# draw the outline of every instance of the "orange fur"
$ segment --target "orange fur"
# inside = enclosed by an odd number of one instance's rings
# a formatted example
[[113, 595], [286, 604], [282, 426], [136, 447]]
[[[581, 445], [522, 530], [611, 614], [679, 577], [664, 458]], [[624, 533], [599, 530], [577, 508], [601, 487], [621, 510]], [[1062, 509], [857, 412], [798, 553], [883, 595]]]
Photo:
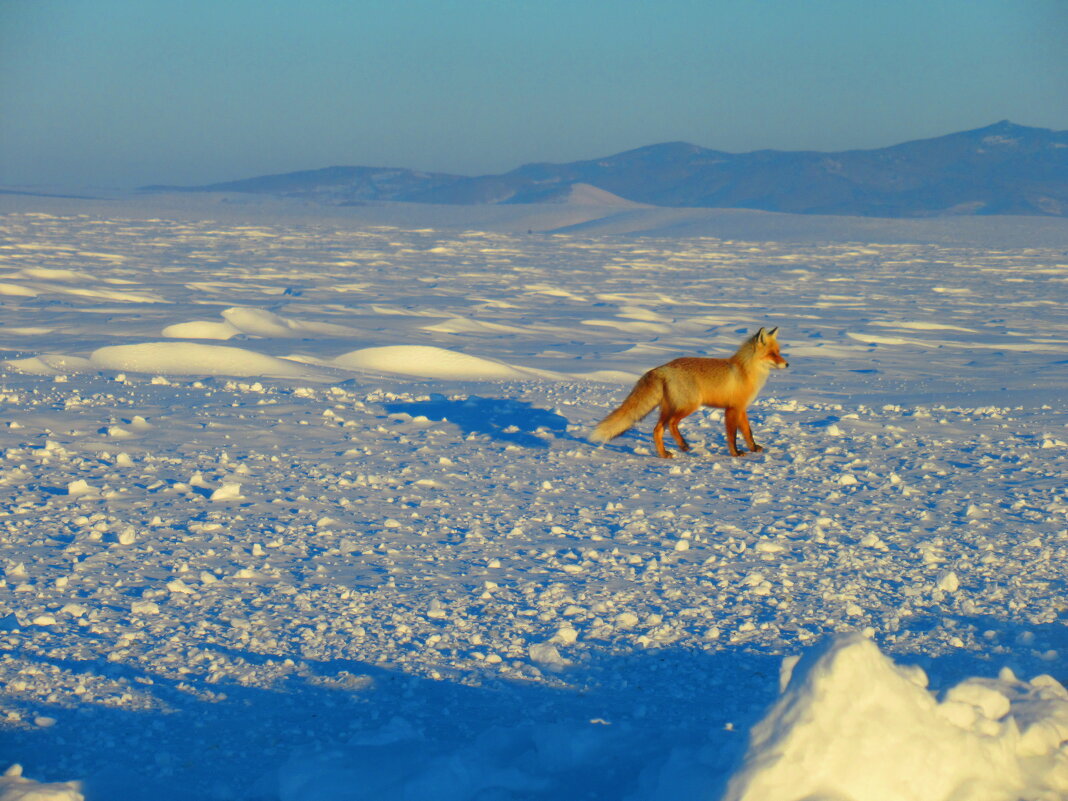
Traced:
[[732, 456], [740, 456], [735, 439], [739, 430], [751, 451], [758, 452], [764, 450], [753, 439], [746, 409], [762, 388], [771, 369], [785, 368], [789, 365], [781, 356], [776, 336], [777, 328], [767, 331], [763, 327], [740, 346], [736, 353], [727, 359], [690, 357], [677, 359], [653, 369], [644, 374], [620, 406], [596, 426], [590, 437], [594, 442], [606, 442], [627, 430], [659, 405], [661, 414], [652, 432], [658, 455], [666, 459], [673, 455], [662, 444], [665, 425], [683, 452], [690, 449], [678, 428], [679, 422], [702, 406], [724, 408], [728, 448]]

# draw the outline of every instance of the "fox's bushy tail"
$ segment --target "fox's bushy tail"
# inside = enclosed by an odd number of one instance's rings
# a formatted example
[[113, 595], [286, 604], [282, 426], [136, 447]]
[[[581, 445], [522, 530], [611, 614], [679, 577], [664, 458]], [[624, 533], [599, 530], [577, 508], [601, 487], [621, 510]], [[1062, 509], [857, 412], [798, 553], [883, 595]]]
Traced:
[[651, 370], [641, 377], [621, 405], [597, 425], [588, 437], [592, 442], [604, 443], [623, 433], [644, 417], [660, 403], [664, 394], [664, 382], [655, 369]]

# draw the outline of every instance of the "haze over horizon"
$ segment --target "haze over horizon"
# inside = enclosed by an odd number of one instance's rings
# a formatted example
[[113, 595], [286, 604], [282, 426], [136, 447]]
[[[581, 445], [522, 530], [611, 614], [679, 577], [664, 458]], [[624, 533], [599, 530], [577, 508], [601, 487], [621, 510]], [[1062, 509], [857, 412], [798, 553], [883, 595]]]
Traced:
[[631, 2], [499, 4], [481, 0], [339, 3], [235, 0], [222, 5], [196, 0], [177, 6], [120, 0], [13, 0], [0, 7], [0, 184], [129, 187], [154, 183], [197, 184], [337, 165], [393, 166], [466, 175], [500, 173], [530, 162], [568, 162], [673, 140], [725, 151], [867, 149], [976, 128], [1004, 119], [1029, 126], [1068, 130], [1068, 6], [1054, 0], [1019, 3], [953, 0], [934, 5], [913, 0], [878, 6], [823, 0], [801, 4], [775, 0], [758, 4], [668, 0], [653, 7]]

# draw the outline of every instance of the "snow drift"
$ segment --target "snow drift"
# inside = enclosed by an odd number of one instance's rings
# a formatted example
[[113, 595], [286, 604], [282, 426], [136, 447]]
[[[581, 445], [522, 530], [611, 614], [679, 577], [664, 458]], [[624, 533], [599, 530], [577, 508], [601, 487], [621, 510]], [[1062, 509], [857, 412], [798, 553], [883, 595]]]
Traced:
[[243, 307], [231, 307], [220, 313], [224, 321], [193, 321], [166, 326], [161, 332], [163, 336], [171, 338], [228, 339], [240, 334], [262, 338], [308, 338], [351, 337], [361, 334], [360, 330], [343, 325], [299, 320], [282, 316], [263, 309]]
[[260, 376], [317, 379], [317, 371], [300, 364], [239, 348], [191, 343], [163, 342], [110, 346], [98, 349], [91, 354], [90, 361], [95, 368], [99, 369], [180, 375], [203, 375]]
[[927, 678], [921, 668], [896, 666], [874, 643], [856, 634], [830, 640], [795, 663], [784, 662], [784, 692], [765, 718], [753, 729], [750, 750], [740, 771], [732, 778], [724, 801], [803, 801], [808, 798], [840, 801], [1013, 801], [1020, 798], [1060, 798], [1068, 789], [1068, 691], [1050, 676], [1038, 676], [1030, 682], [1020, 681], [1006, 668], [997, 679], [969, 678], [947, 691], [940, 703], [926, 688]]
[[338, 367], [349, 369], [374, 370], [389, 373], [430, 378], [482, 380], [513, 380], [545, 375], [544, 371], [530, 370], [513, 366], [497, 360], [478, 357], [437, 347], [409, 345], [367, 348], [346, 353], [334, 359], [332, 363]]
[[84, 801], [80, 783], [75, 781], [56, 783], [41, 783], [24, 777], [21, 765], [14, 764], [0, 777], [0, 801]]

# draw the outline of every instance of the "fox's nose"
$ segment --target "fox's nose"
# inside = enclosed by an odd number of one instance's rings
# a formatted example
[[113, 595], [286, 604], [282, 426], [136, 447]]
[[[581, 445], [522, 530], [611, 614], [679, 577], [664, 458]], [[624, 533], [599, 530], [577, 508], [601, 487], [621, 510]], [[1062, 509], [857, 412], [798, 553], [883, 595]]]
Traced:
[[788, 368], [789, 366], [789, 362], [784, 360], [783, 365], [784, 368]]

